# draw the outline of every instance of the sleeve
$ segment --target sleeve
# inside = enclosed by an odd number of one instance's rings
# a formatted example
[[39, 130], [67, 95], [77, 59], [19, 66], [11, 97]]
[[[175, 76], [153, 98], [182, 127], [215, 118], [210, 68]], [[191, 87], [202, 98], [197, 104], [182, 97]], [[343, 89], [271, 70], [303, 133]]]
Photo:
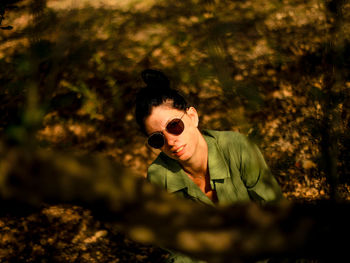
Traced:
[[261, 202], [261, 203], [281, 200], [283, 197], [280, 187], [277, 181], [270, 171], [266, 163], [262, 154], [256, 145], [249, 140], [246, 136], [242, 135], [239, 141], [240, 161], [240, 170], [242, 179], [248, 191], [250, 198], [254, 201]]
[[149, 182], [162, 188], [165, 188], [166, 183], [166, 179], [165, 174], [166, 174], [166, 170], [162, 164], [162, 162], [160, 156], [158, 156], [154, 162], [150, 165], [147, 172], [147, 176], [146, 178]]
[[[159, 157], [154, 161], [148, 169], [147, 174], [147, 179], [149, 182], [162, 188], [165, 188], [166, 183], [166, 179], [165, 174], [166, 174], [166, 170], [162, 164], [161, 157]], [[170, 253], [169, 257], [165, 260], [165, 263], [207, 263], [204, 261], [199, 261], [195, 259], [189, 257], [181, 253], [170, 250], [163, 247], [160, 247], [164, 250]]]

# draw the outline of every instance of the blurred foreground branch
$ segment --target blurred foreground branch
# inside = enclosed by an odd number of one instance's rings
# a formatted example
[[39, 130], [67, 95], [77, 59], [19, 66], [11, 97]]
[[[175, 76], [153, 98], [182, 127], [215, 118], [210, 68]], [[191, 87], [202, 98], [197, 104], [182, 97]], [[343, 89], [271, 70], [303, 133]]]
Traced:
[[38, 208], [45, 202], [50, 204], [65, 203], [77, 204], [90, 209], [100, 221], [121, 224], [124, 231], [137, 241], [154, 244], [178, 250], [187, 254], [213, 262], [235, 262], [248, 261], [268, 257], [307, 257], [337, 260], [348, 256], [347, 250], [348, 246], [343, 240], [350, 235], [350, 228], [348, 224], [350, 217], [345, 211], [350, 207], [349, 203], [335, 203], [323, 202], [316, 204], [294, 204], [286, 201], [278, 204], [272, 204], [261, 207], [253, 203], [238, 204], [232, 207], [211, 208], [176, 198], [148, 183], [142, 178], [134, 176], [131, 172], [109, 160], [96, 156], [81, 156], [65, 155], [44, 150], [31, 150], [24, 148], [7, 148], [3, 146], [0, 149], [0, 192], [3, 202], [9, 204], [13, 201], [19, 201], [27, 207]]

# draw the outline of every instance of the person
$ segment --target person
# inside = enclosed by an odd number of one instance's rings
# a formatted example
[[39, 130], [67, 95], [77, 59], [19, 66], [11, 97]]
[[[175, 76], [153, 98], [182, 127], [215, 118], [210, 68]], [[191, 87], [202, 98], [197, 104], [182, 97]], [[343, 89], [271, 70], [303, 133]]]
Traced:
[[[148, 137], [147, 142], [150, 147], [160, 149], [160, 153], [147, 170], [147, 178], [150, 182], [161, 187], [174, 194], [190, 200], [212, 206], [221, 205], [228, 205], [242, 201], [253, 201], [262, 203], [280, 200], [282, 196], [281, 190], [276, 180], [271, 173], [262, 155], [257, 146], [241, 133], [232, 131], [198, 130], [199, 117], [195, 108], [189, 104], [178, 91], [170, 87], [170, 82], [162, 72], [148, 69], [141, 74], [146, 86], [138, 91], [136, 99], [135, 117], [141, 131]], [[197, 262], [197, 261], [178, 253], [172, 253], [168, 262]]]

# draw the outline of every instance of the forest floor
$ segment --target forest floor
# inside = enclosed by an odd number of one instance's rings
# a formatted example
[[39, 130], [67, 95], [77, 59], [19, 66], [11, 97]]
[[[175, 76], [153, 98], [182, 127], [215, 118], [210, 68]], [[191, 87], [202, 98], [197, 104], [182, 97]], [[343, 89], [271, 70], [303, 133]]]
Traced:
[[[90, 211], [77, 206], [57, 205], [59, 206], [45, 206], [38, 212], [29, 214], [9, 215], [3, 215], [0, 219], [0, 262], [144, 262], [151, 263], [162, 262], [168, 255], [164, 250], [152, 246], [140, 244], [131, 240], [123, 234], [115, 227], [103, 224], [94, 218]], [[135, 136], [134, 138], [138, 143], [138, 147], [131, 147], [131, 152], [123, 152], [119, 149], [113, 149], [113, 138], [105, 138], [101, 135], [100, 140], [111, 141], [111, 147], [106, 147], [104, 152], [105, 156], [114, 156], [116, 160], [123, 161], [126, 166], [132, 164], [133, 169], [139, 171], [140, 176], [144, 175], [149, 164], [157, 154], [149, 149], [144, 145], [144, 138]], [[307, 179], [300, 181], [300, 176], [296, 176], [294, 180], [284, 181], [282, 187], [285, 197], [290, 200], [312, 201], [327, 198], [327, 189], [324, 179]], [[75, 150], [82, 149], [91, 149], [90, 140], [84, 140], [83, 136], [89, 137], [83, 132], [88, 130], [68, 122], [67, 127], [58, 126], [48, 127], [42, 130], [39, 136], [45, 137], [51, 135], [51, 141], [57, 140], [57, 142], [67, 141], [72, 136], [77, 140], [76, 134], [80, 136], [79, 143], [74, 146]], [[344, 200], [350, 200], [350, 190], [349, 185], [342, 185], [339, 189]], [[94, 145], [99, 140], [95, 140]]]
[[[90, 211], [77, 206], [59, 205], [55, 206], [45, 206], [35, 213], [14, 215], [3, 214], [0, 220], [0, 262], [140, 262], [151, 263], [162, 262], [168, 255], [164, 250], [152, 246], [140, 244], [131, 240], [114, 227], [103, 224], [94, 218]], [[294, 96], [280, 98], [285, 104], [285, 108], [275, 109], [271, 106], [266, 108], [264, 113], [248, 120], [252, 123], [258, 123], [259, 131], [264, 139], [257, 142], [269, 166], [279, 182], [285, 197], [290, 200], [296, 200], [300, 202], [306, 202], [329, 198], [330, 189], [326, 179], [322, 174], [317, 164], [319, 153], [318, 142], [313, 139], [302, 122], [308, 115], [299, 117], [284, 115], [291, 108], [301, 108], [294, 100]], [[38, 133], [37, 139], [41, 143], [41, 147], [47, 147], [60, 151], [66, 151], [84, 154], [99, 154], [123, 164], [141, 176], [145, 176], [147, 168], [159, 153], [146, 146], [145, 139], [138, 131], [133, 117], [128, 115], [119, 134], [105, 123], [79, 117], [64, 119], [59, 116], [56, 111], [47, 115], [44, 120], [43, 127]], [[200, 107], [202, 126], [217, 130], [216, 121], [220, 127], [223, 123], [215, 120], [227, 116], [227, 110], [213, 103], [213, 109], [205, 109], [206, 102], [202, 102], [204, 106]], [[350, 184], [339, 184], [338, 189], [339, 195], [342, 200], [350, 200]], [[226, 129], [241, 131], [239, 127], [233, 126]]]
[[[168, 256], [165, 251], [155, 247], [134, 242], [110, 225], [103, 224], [94, 218], [90, 211], [78, 206], [63, 205], [43, 206], [41, 210], [34, 213], [21, 212], [17, 215], [10, 215], [3, 211], [0, 220], [0, 262], [136, 262], [153, 263], [162, 262]], [[304, 202], [328, 199], [330, 190], [327, 180], [318, 167], [320, 160], [319, 139], [310, 132], [310, 125], [306, 122], [313, 116], [319, 116], [319, 105], [306, 99], [304, 87], [293, 87], [278, 83], [276, 90], [267, 90], [265, 100], [269, 101], [256, 116], [247, 116], [246, 123], [255, 123], [260, 137], [259, 145], [272, 172], [280, 183], [284, 195], [287, 199]], [[79, 118], [63, 119], [55, 111], [45, 117], [43, 128], [38, 132], [38, 139], [44, 146], [57, 150], [77, 152], [84, 154], [97, 153], [109, 157], [133, 170], [141, 176], [145, 176], [147, 168], [158, 153], [148, 148], [143, 137], [137, 132], [133, 117], [127, 114], [124, 124], [123, 130], [119, 133], [106, 127], [111, 123], [104, 123], [97, 118], [81, 122]], [[202, 98], [202, 103], [197, 110], [201, 113], [201, 126], [213, 129], [239, 130], [246, 131], [251, 130], [232, 124], [234, 120], [242, 123], [241, 117], [246, 114], [238, 109], [228, 109], [221, 105], [213, 103], [214, 98]], [[52, 1], [48, 4], [53, 4], [57, 8], [75, 7], [88, 1]], [[337, 189], [342, 200], [350, 201], [350, 184], [340, 184]], [[148, 1], [129, 1], [139, 3], [139, 9]], [[2, 56], [9, 52], [9, 46], [4, 46], [4, 51]], [[273, 78], [276, 73], [272, 72], [266, 77]], [[97, 4], [103, 1], [92, 1]]]
[[[103, 224], [94, 218], [90, 211], [77, 206], [57, 205], [59, 206], [44, 206], [39, 212], [23, 215], [3, 215], [0, 219], [0, 262], [143, 262], [151, 263], [162, 262], [168, 255], [164, 250], [152, 246], [140, 244], [131, 240], [114, 227]], [[58, 116], [49, 116], [45, 121], [43, 129], [39, 131], [38, 136], [39, 141], [50, 142], [50, 147], [56, 150], [72, 151], [83, 153], [97, 153], [111, 158], [135, 171], [141, 176], [145, 176], [148, 167], [158, 153], [146, 146], [145, 139], [137, 132], [133, 119], [128, 122], [125, 129], [129, 131], [128, 141], [123, 143], [118, 142], [115, 132], [101, 129], [94, 123], [82, 123], [72, 120], [51, 121]], [[265, 133], [266, 141], [262, 141], [260, 146], [269, 166], [280, 183], [284, 195], [287, 199], [305, 202], [329, 198], [329, 187], [325, 178], [316, 175], [318, 170], [311, 153], [314, 149], [311, 141], [299, 137], [295, 140], [306, 149], [307, 157], [298, 163], [295, 152], [291, 151], [296, 149], [296, 141], [293, 146], [288, 140], [283, 140], [283, 133], [288, 134], [297, 129], [293, 122], [285, 118], [281, 118], [277, 115], [274, 119], [263, 123], [261, 130]], [[346, 184], [341, 184], [338, 189], [340, 197], [344, 200], [350, 200], [350, 186]], [[205, 124], [210, 123], [210, 118], [202, 118]], [[292, 127], [290, 131], [283, 131], [281, 127]], [[285, 158], [287, 152], [293, 154], [293, 158]], [[280, 166], [280, 160], [284, 160], [284, 166]]]

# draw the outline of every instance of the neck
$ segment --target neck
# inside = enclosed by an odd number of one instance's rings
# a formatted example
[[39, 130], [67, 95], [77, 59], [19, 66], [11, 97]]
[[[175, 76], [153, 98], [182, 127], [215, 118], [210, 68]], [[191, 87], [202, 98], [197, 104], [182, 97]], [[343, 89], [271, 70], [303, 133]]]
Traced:
[[199, 177], [205, 175], [207, 172], [208, 152], [208, 147], [206, 142], [201, 133], [199, 136], [198, 144], [195, 152], [191, 158], [185, 162], [181, 163], [182, 166], [185, 171], [189, 174], [194, 177]]

